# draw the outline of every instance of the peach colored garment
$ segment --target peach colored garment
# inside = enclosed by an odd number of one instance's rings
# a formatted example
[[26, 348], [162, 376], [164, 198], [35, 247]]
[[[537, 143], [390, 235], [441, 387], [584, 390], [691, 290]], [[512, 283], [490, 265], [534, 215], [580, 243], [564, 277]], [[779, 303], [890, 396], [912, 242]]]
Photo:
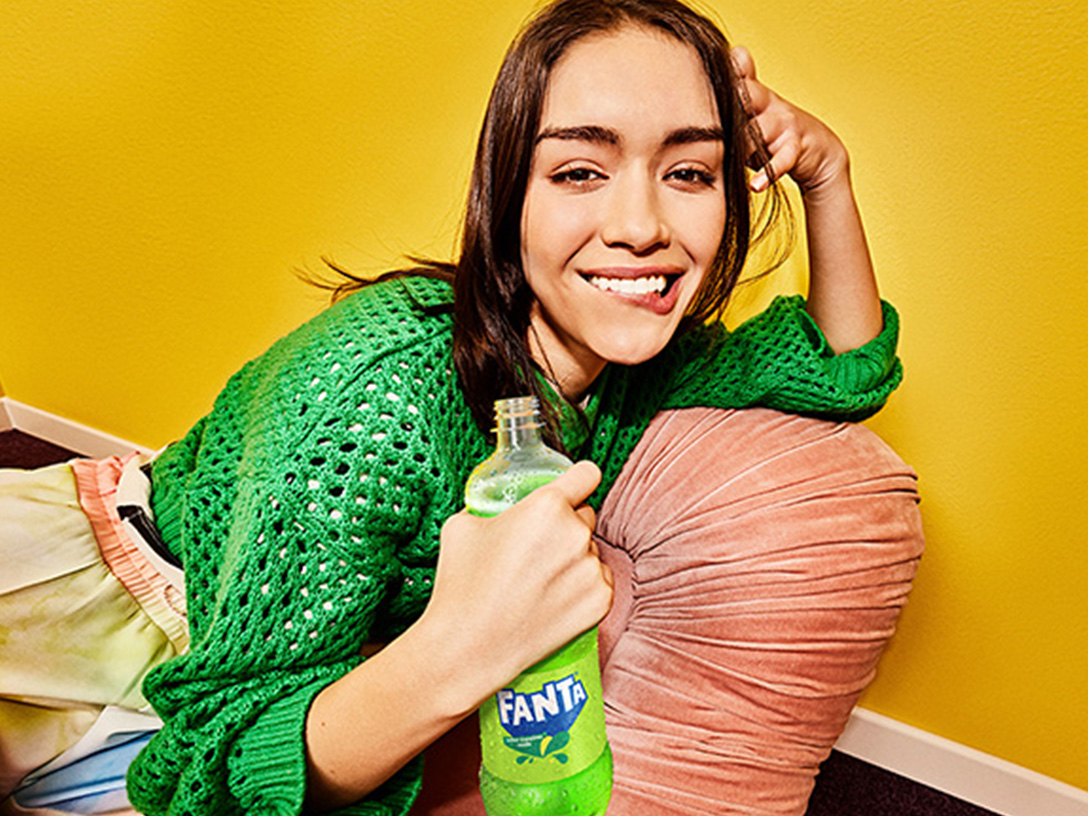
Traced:
[[134, 453], [122, 458], [117, 456], [96, 460], [73, 460], [69, 463], [76, 481], [80, 503], [92, 527], [103, 558], [110, 570], [137, 601], [142, 609], [168, 637], [177, 654], [183, 653], [188, 646], [189, 636], [183, 588], [176, 587], [160, 572], [125, 528], [118, 512], [117, 493], [125, 468], [138, 466], [147, 458]]
[[[688, 409], [659, 414], [634, 452], [598, 516], [603, 556], [617, 575], [614, 606], [601, 627], [601, 652], [608, 731], [616, 762], [611, 816], [683, 814], [804, 814], [819, 763], [828, 755], [861, 692], [869, 682], [909, 591], [923, 544], [914, 473], [877, 437], [862, 426], [830, 423], [759, 409], [739, 411]], [[475, 781], [479, 755], [473, 717], [427, 751], [423, 793], [412, 816], [469, 816], [483, 813]]]

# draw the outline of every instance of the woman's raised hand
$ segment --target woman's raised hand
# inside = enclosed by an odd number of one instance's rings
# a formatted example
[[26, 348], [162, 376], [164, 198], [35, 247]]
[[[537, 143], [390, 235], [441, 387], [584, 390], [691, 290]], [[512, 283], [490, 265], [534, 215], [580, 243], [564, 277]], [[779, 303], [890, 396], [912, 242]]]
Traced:
[[441, 616], [456, 623], [461, 647], [473, 656], [472, 670], [481, 682], [480, 695], [485, 696], [602, 619], [610, 607], [612, 596], [612, 572], [602, 563], [592, 536], [596, 520], [593, 509], [583, 503], [600, 483], [600, 471], [592, 462], [579, 462], [554, 481], [538, 489], [498, 516], [483, 519], [463, 511], [449, 518], [443, 528], [434, 588], [425, 616]]
[[[754, 61], [747, 49], [737, 46], [730, 51], [738, 76], [740, 97], [771, 158], [750, 178], [750, 186], [756, 192], [766, 189], [772, 180], [788, 174], [806, 194], [836, 181], [842, 181], [848, 171], [848, 154], [842, 143], [832, 130], [819, 119], [787, 101], [757, 79]], [[750, 143], [752, 160], [756, 160], [754, 143]]]
[[[851, 186], [849, 156], [842, 142], [824, 122], [782, 98], [756, 78], [755, 63], [747, 50], [739, 46], [730, 52], [738, 77], [738, 93], [750, 117], [750, 165], [756, 170], [748, 184], [757, 193], [787, 173], [802, 190], [808, 246], [810, 280], [806, 307], [836, 354], [860, 347], [878, 335], [883, 325], [882, 310], [864, 231]], [[770, 157], [764, 164], [756, 156], [756, 146], [761, 138]]]

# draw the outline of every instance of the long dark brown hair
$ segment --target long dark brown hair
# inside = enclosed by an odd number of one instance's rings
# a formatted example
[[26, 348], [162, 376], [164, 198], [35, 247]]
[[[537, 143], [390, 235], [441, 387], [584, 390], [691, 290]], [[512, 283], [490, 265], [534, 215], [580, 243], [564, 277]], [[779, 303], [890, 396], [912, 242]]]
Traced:
[[[533, 151], [550, 71], [571, 44], [590, 34], [612, 31], [631, 24], [664, 31], [696, 50], [713, 89], [725, 138], [723, 172], [726, 219], [718, 253], [677, 331], [683, 332], [721, 315], [738, 280], [752, 244], [771, 234], [772, 227], [789, 208], [784, 193], [775, 184], [755, 213], [746, 178], [746, 163], [761, 167], [768, 159], [765, 146], [745, 112], [724, 35], [714, 23], [677, 0], [558, 0], [543, 7], [524, 26], [505, 56], [492, 90], [476, 151], [458, 261], [451, 263], [412, 258], [419, 265], [367, 280], [330, 263], [341, 279], [332, 287], [335, 299], [378, 281], [413, 274], [451, 280], [454, 292], [453, 362], [477, 426], [486, 431], [490, 426], [494, 399], [534, 394], [545, 409], [553, 444], [561, 444], [556, 431], [556, 415], [529, 348], [530, 310], [534, 298], [521, 267], [520, 221]], [[788, 251], [793, 231], [767, 265], [767, 270], [781, 263]], [[756, 155], [749, 160], [748, 136], [756, 146]]]

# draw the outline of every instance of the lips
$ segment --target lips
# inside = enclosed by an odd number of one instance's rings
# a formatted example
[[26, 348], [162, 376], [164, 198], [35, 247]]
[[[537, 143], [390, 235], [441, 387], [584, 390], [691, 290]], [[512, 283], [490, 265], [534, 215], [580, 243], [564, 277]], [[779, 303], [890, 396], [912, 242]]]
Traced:
[[670, 312], [676, 303], [679, 289], [675, 284], [683, 275], [683, 270], [672, 266], [657, 266], [653, 267], [614, 267], [595, 269], [579, 272], [582, 279], [599, 291], [611, 296], [618, 297], [633, 305], [645, 308], [662, 315]]

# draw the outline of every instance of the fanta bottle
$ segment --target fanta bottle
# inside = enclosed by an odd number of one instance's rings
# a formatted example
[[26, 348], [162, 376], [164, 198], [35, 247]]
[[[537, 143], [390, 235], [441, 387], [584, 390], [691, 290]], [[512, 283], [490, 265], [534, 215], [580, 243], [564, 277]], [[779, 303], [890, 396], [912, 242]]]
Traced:
[[[612, 754], [606, 738], [597, 644], [596, 626], [511, 681], [480, 707], [481, 756], [480, 789], [488, 816], [599, 816], [607, 810], [612, 788]], [[497, 447], [495, 453], [475, 468], [465, 488], [468, 511], [480, 516], [495, 516], [540, 486], [554, 480], [573, 464], [569, 459], [543, 444], [537, 400], [533, 396], [495, 401]]]

